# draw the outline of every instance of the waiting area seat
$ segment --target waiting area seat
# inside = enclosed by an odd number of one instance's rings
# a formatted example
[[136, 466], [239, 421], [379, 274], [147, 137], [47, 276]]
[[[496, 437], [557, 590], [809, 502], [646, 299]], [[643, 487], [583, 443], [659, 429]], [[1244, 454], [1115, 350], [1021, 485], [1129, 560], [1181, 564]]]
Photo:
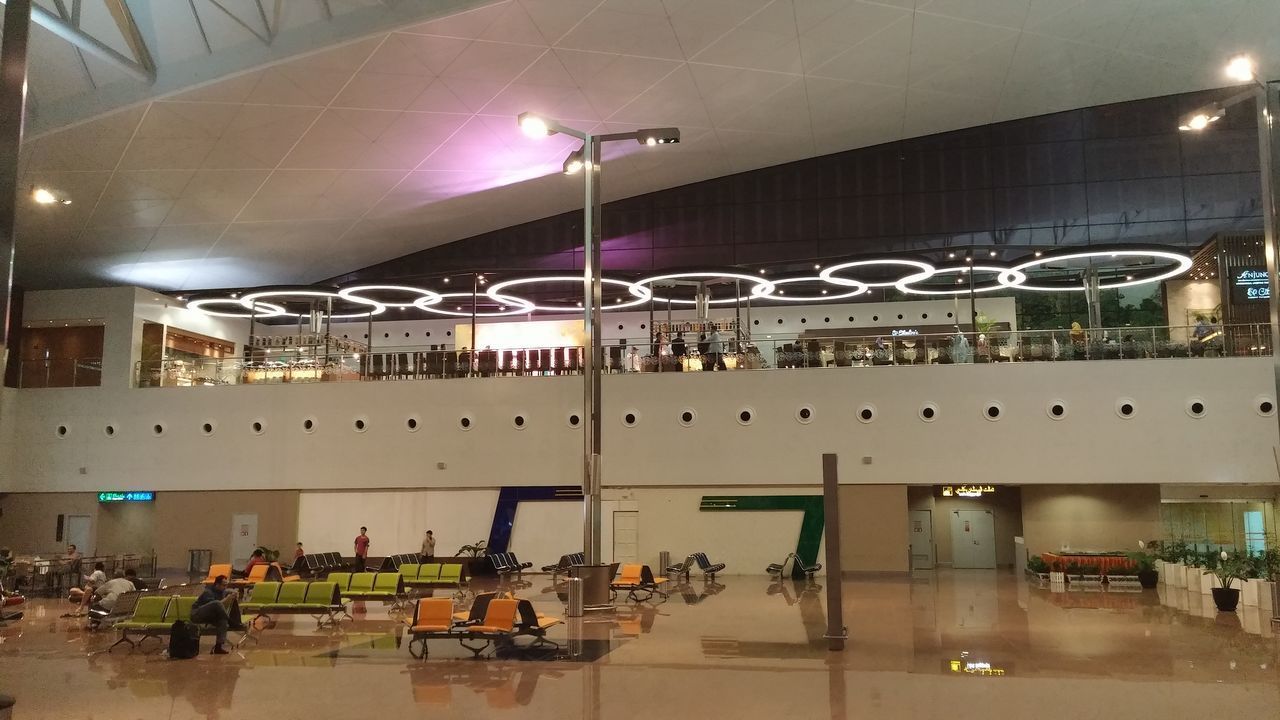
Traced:
[[767, 566], [766, 570], [767, 574], [781, 578], [784, 573], [788, 563], [792, 562], [792, 572], [793, 576], [797, 576], [801, 574], [806, 575], [811, 581], [817, 572], [821, 571], [822, 567], [822, 563], [816, 563], [811, 566], [806, 565], [795, 553], [789, 553], [785, 559], [780, 563], [772, 563]]
[[705, 579], [714, 580], [716, 573], [723, 571], [727, 565], [723, 563], [712, 563], [704, 552], [695, 552], [687, 556], [685, 560], [680, 563], [669, 566], [665, 570], [667, 575], [682, 576], [687, 582], [692, 568], [695, 564], [703, 573]]
[[283, 576], [279, 569], [269, 564], [259, 564], [252, 567], [246, 577], [228, 580], [228, 586], [235, 588], [242, 588], [251, 587], [258, 583], [267, 581], [282, 582]]
[[229, 562], [224, 564], [211, 564], [206, 577], [202, 583], [206, 585], [212, 585], [218, 576], [226, 578], [229, 582], [232, 577], [232, 566]]
[[[180, 621], [191, 622], [191, 612], [196, 596], [163, 596], [152, 594], [139, 598], [129, 619], [116, 623], [115, 627], [120, 630], [120, 638], [108, 648], [108, 652], [123, 643], [129, 644], [131, 649], [138, 646], [147, 639], [153, 637], [165, 637], [169, 635], [175, 622]], [[216, 634], [216, 629], [213, 625], [197, 624], [201, 635]], [[246, 630], [237, 646], [249, 635]]]
[[419, 564], [423, 557], [416, 553], [402, 553], [385, 556], [378, 572], [386, 572], [399, 571], [402, 565], [407, 564]]
[[404, 587], [416, 589], [442, 587], [462, 587], [465, 583], [463, 565], [456, 563], [425, 563], [421, 564], [407, 563], [400, 566], [400, 573]]
[[655, 578], [649, 566], [641, 564], [622, 564], [620, 576], [609, 585], [614, 592], [626, 590], [628, 599], [634, 602], [643, 602], [652, 598], [656, 594], [666, 599], [667, 594], [661, 590], [661, 585], [668, 582], [667, 577]]
[[255, 625], [259, 618], [270, 618], [281, 615], [310, 615], [316, 620], [318, 627], [337, 625], [340, 615], [348, 614], [337, 583], [332, 581], [300, 581], [283, 583], [261, 583], [255, 585], [248, 601], [241, 605], [241, 612], [247, 615], [252, 614], [253, 618], [249, 625]]
[[407, 597], [405, 586], [400, 572], [389, 572], [339, 573], [335, 572], [328, 575], [327, 581], [337, 583], [341, 599], [355, 601], [378, 601], [389, 602], [397, 609]]
[[551, 573], [553, 577], [559, 574], [568, 572], [569, 568], [578, 565], [585, 565], [585, 553], [569, 553], [571, 554], [562, 555], [557, 563], [541, 567], [541, 571]]
[[495, 570], [500, 576], [505, 575], [513, 574], [521, 575], [524, 569], [528, 569], [532, 567], [532, 563], [528, 562], [521, 563], [514, 553], [509, 552], [490, 554], [489, 557], [490, 561]]
[[296, 558], [289, 572], [302, 577], [310, 577], [321, 576], [331, 571], [349, 570], [350, 566], [340, 554], [336, 552], [305, 554]]
[[[547, 630], [563, 623], [562, 619], [537, 613], [530, 600], [493, 592], [479, 594], [468, 611], [454, 612], [453, 598], [423, 598], [418, 600], [410, 627], [412, 651], [414, 642], [420, 642], [420, 650], [414, 656], [425, 657], [427, 653], [426, 641], [430, 639], [453, 638], [478, 656], [492, 643], [506, 641], [522, 636], [535, 637], [534, 646], [545, 644], [558, 645], [546, 638]], [[479, 646], [468, 645], [467, 641], [485, 641]]]

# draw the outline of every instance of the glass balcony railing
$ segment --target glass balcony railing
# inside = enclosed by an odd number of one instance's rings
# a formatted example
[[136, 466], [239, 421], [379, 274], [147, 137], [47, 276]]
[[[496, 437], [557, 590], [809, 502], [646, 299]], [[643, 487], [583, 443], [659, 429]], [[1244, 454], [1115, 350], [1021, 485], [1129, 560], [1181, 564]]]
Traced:
[[45, 358], [41, 359], [19, 360], [18, 388], [40, 388], [95, 387], [101, 385], [102, 365], [101, 358]]
[[[1202, 359], [1271, 355], [1269, 325], [1249, 324], [1221, 326], [1132, 327], [1067, 330], [1037, 330], [908, 335], [828, 334], [817, 336], [765, 336], [743, 341], [727, 336], [718, 355], [704, 342], [689, 337], [683, 353], [674, 352], [668, 341], [631, 352], [631, 346], [605, 346], [603, 368], [609, 373], [653, 373], [699, 371], [711, 369], [740, 370], [1011, 363], [1157, 359]], [[136, 377], [139, 387], [182, 387], [228, 385], [410, 380], [479, 377], [582, 374], [583, 347], [554, 347], [493, 350], [397, 350], [381, 352], [247, 361], [234, 359], [172, 360], [138, 364]]]

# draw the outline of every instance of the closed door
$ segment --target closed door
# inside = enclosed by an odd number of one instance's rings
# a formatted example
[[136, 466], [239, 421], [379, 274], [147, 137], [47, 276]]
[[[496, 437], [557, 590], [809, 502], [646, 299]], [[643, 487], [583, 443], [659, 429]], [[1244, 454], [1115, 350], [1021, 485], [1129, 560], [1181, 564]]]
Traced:
[[94, 552], [90, 539], [91, 519], [89, 515], [67, 515], [64, 533], [66, 545], [74, 544], [82, 555], [91, 556]]
[[638, 562], [638, 511], [614, 511], [613, 516], [613, 561], [620, 563], [633, 563]]
[[230, 561], [234, 567], [241, 568], [246, 564], [253, 551], [258, 545], [258, 514], [233, 514], [232, 521], [230, 551]]
[[909, 514], [909, 541], [911, 560], [911, 569], [932, 569], [935, 563], [934, 548], [932, 533], [931, 510], [911, 510]]
[[993, 514], [989, 511], [953, 511], [951, 532], [952, 536], [953, 568], [992, 569], [996, 568]]

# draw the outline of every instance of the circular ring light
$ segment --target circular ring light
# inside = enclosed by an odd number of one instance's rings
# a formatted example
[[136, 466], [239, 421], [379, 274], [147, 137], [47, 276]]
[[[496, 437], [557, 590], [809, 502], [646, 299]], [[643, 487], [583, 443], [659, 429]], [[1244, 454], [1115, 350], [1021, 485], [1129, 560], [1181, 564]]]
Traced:
[[250, 313], [239, 312], [235, 313], [209, 310], [205, 307], [211, 305], [233, 305], [238, 308], [246, 307], [237, 299], [229, 297], [225, 298], [209, 298], [192, 300], [187, 303], [187, 308], [198, 311], [210, 316], [234, 318], [267, 318], [287, 315], [285, 308], [275, 304], [262, 302], [254, 303]]
[[[571, 307], [563, 306], [540, 306], [517, 296], [502, 293], [503, 289], [521, 285], [555, 282], [574, 282], [580, 285], [584, 282], [582, 276], [549, 276], [545, 277], [518, 278], [493, 284], [486, 291], [486, 295], [496, 301], [509, 304], [525, 303], [534, 310], [544, 312], [582, 312], [581, 305]], [[652, 293], [648, 288], [639, 288], [644, 292], [635, 299], [611, 305], [602, 305], [601, 311], [618, 310], [639, 305], [649, 301]], [[632, 282], [611, 278], [601, 277], [602, 284], [619, 286], [630, 290], [633, 286]]]
[[[902, 283], [911, 283], [923, 281], [932, 276], [936, 271], [934, 266], [921, 260], [902, 258], [868, 258], [836, 264], [822, 269], [819, 275], [822, 279], [837, 285], [853, 286], [855, 282], [868, 288], [889, 287]], [[834, 273], [852, 268], [880, 266], [884, 265], [909, 267], [917, 271], [898, 280], [882, 282], [870, 282], [838, 277]]]
[[[762, 285], [756, 285], [752, 290], [752, 298], [791, 302], [816, 302], [846, 299], [860, 295], [868, 291], [868, 285], [860, 281], [853, 280], [846, 283], [841, 283], [842, 287], [849, 287], [853, 289], [849, 292], [835, 295], [822, 294], [815, 296], [789, 296], [777, 295], [774, 291], [765, 289]], [[818, 276], [809, 276], [781, 279], [775, 279], [770, 281], [776, 286], [794, 283], [811, 282], [828, 282], [825, 278]]]
[[[505, 297], [498, 302], [504, 302], [517, 306], [508, 310], [496, 312], [475, 312], [475, 317], [501, 317], [526, 314], [534, 310], [534, 306], [527, 301], [520, 298]], [[428, 312], [457, 317], [472, 317], [472, 312], [455, 311], [425, 303], [426, 297], [417, 299], [413, 304], [417, 308]], [[440, 293], [439, 295], [442, 300], [449, 298], [469, 298], [473, 303], [480, 298], [488, 298], [487, 295], [462, 292], [455, 293]]]
[[[246, 308], [252, 308], [257, 300], [266, 297], [297, 297], [320, 298], [337, 298], [371, 306], [372, 310], [362, 313], [356, 313], [334, 314], [327, 316], [332, 319], [349, 319], [369, 317], [384, 313], [388, 307], [383, 303], [362, 298], [345, 298], [335, 292], [306, 289], [279, 289], [252, 292], [244, 295], [240, 298], [240, 304]], [[283, 314], [295, 317], [303, 317], [301, 313], [287, 313]]]
[[1182, 274], [1192, 267], [1194, 261], [1185, 254], [1157, 248], [1141, 247], [1118, 247], [1056, 254], [1047, 253], [1016, 265], [1002, 272], [998, 279], [1001, 284], [1023, 290], [1030, 290], [1046, 292], [1066, 292], [1083, 290], [1083, 286], [1040, 286], [1017, 282], [1017, 273], [1023, 273], [1030, 268], [1052, 262], [1093, 258], [1137, 257], [1158, 258], [1176, 262], [1178, 267], [1152, 276], [1099, 284], [1099, 289], [1114, 289], [1162, 281]]
[[[762, 295], [772, 293], [776, 287], [776, 283], [762, 277], [733, 271], [716, 272], [716, 270], [706, 272], [681, 272], [645, 277], [630, 284], [630, 292], [638, 297], [644, 297], [644, 293], [649, 291], [654, 301], [683, 305], [696, 305], [696, 300], [689, 300], [658, 297], [648, 286], [659, 281], [666, 280], [708, 278], [728, 278], [746, 281], [754, 284], [751, 297], [755, 297], [758, 290]], [[710, 299], [708, 304], [723, 304], [736, 303], [749, 299], [745, 297]]]
[[385, 291], [411, 293], [417, 293], [425, 305], [433, 305], [441, 302], [442, 297], [439, 293], [426, 289], [408, 286], [371, 284], [355, 286], [339, 289], [336, 293], [343, 298], [350, 301], [364, 304], [379, 303], [389, 308], [406, 308], [415, 307], [417, 301], [405, 302], [398, 302], [378, 301], [363, 297], [357, 294], [368, 291]]
[[[997, 274], [997, 282], [988, 281], [981, 284], [975, 284], [972, 289], [974, 294], [1009, 288], [1019, 287], [1026, 279], [1025, 273], [1000, 266], [980, 265], [966, 265], [937, 267], [928, 279], [941, 275], [962, 274], [973, 272], [989, 272]], [[935, 290], [911, 287], [913, 281], [908, 278], [897, 282], [893, 287], [904, 293], [918, 295], [955, 295], [968, 294], [971, 290], [967, 283], [945, 290], [939, 289]], [[1012, 273], [1013, 280], [1006, 284], [1001, 278], [1005, 272]]]

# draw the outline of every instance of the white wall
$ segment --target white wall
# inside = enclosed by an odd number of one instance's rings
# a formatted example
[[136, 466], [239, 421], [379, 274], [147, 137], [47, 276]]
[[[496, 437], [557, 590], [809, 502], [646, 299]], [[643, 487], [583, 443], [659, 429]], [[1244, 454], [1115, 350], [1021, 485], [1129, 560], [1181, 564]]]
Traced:
[[[1159, 484], [1276, 483], [1277, 422], [1256, 413], [1256, 398], [1274, 395], [1269, 357], [780, 370], [749, 372], [618, 375], [604, 378], [604, 482], [613, 487], [813, 484], [820, 481], [820, 453], [841, 453], [844, 482], [873, 484], [993, 482], [998, 484], [1149, 483]], [[581, 409], [582, 381], [576, 376], [191, 388], [77, 388], [16, 390], [0, 431], [0, 491], [66, 491], [102, 489], [239, 489], [448, 488], [575, 484], [580, 479], [582, 431], [569, 427], [565, 418]], [[1069, 407], [1065, 420], [1050, 420], [1045, 406], [1059, 398]], [[1120, 397], [1132, 398], [1138, 413], [1122, 420], [1114, 410]], [[1206, 416], [1193, 420], [1185, 410], [1193, 395], [1206, 402]], [[939, 416], [929, 424], [916, 415], [924, 402], [936, 403]], [[982, 410], [993, 400], [1004, 407], [1000, 422], [987, 421]], [[856, 414], [865, 404], [877, 408], [874, 422], [860, 423]], [[813, 422], [802, 425], [795, 416], [802, 404], [813, 407]], [[677, 422], [685, 407], [698, 413], [692, 428]], [[738, 412], [749, 407], [754, 414], [751, 425], [738, 424]], [[634, 429], [622, 426], [627, 411], [640, 417]], [[524, 430], [512, 426], [516, 413], [528, 418]], [[406, 429], [408, 416], [419, 418], [419, 432]], [[316, 420], [314, 433], [303, 432], [304, 417]], [[366, 433], [353, 430], [355, 418], [366, 418]], [[458, 428], [462, 416], [474, 419], [471, 431]], [[201, 434], [205, 421], [217, 426], [212, 436]], [[264, 424], [261, 436], [249, 429], [255, 420]], [[103, 432], [109, 422], [118, 429], [112, 438]], [[59, 424], [68, 427], [66, 438], [55, 435]]]
[[430, 529], [437, 540], [437, 554], [449, 556], [463, 545], [487, 539], [498, 497], [498, 490], [471, 490], [303, 492], [299, 497], [298, 517], [299, 539], [309, 552], [340, 552], [348, 556], [354, 554], [353, 542], [361, 526], [366, 526], [371, 540], [370, 556], [419, 552], [424, 532]]

